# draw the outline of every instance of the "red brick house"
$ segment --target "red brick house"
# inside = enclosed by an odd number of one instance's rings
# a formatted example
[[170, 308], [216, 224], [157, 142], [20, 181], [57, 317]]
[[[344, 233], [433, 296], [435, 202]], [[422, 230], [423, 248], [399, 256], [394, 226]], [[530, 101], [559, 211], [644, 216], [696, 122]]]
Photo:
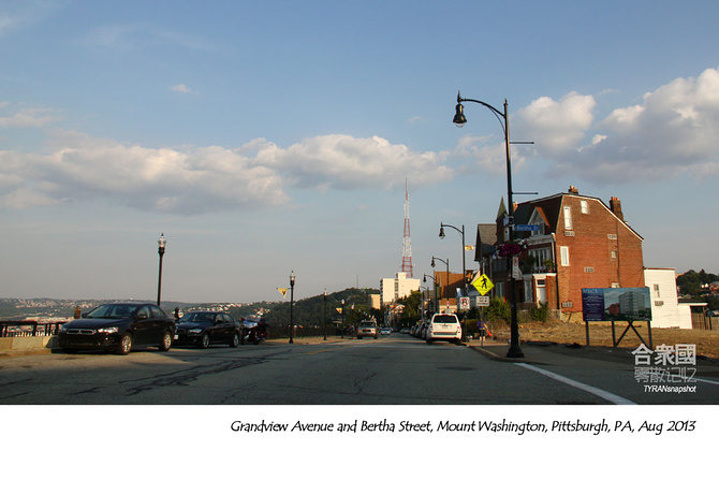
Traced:
[[[582, 311], [581, 288], [632, 288], [645, 286], [642, 247], [643, 238], [625, 222], [619, 199], [612, 197], [608, 206], [598, 198], [581, 195], [573, 186], [569, 191], [516, 205], [514, 214], [515, 240], [524, 246], [522, 251], [518, 256], [518, 269], [515, 273], [520, 309], [545, 301], [551, 310], [560, 310], [567, 315]], [[478, 240], [477, 260], [483, 273], [487, 273], [495, 284], [494, 295], [508, 297], [509, 280], [506, 258], [498, 258], [499, 246], [507, 241], [507, 212], [502, 201], [496, 222], [497, 230], [496, 243], [490, 248], [487, 240]]]

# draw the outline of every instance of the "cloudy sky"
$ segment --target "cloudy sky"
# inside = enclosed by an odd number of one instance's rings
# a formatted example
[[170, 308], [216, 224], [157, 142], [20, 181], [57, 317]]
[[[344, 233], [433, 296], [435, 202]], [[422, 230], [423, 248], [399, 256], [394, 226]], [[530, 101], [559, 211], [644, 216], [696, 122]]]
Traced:
[[163, 273], [163, 299], [191, 302], [279, 300], [276, 288], [286, 286], [291, 270], [297, 274], [296, 296], [300, 298], [357, 285], [377, 288], [380, 278], [393, 276], [401, 267], [405, 178], [409, 179], [414, 276], [430, 273], [430, 257], [448, 258], [453, 269], [461, 265], [459, 236], [449, 229], [444, 240], [437, 238], [440, 221], [467, 228], [493, 220], [506, 185], [502, 130], [490, 111], [477, 104], [466, 103], [467, 126], [459, 130], [451, 124], [457, 92], [499, 107], [508, 99], [512, 140], [536, 142], [533, 146], [513, 146], [513, 189], [551, 195], [575, 185], [581, 193], [601, 198], [620, 197], [627, 222], [643, 236], [646, 266], [719, 271], [715, 247], [719, 226], [711, 214], [719, 172], [719, 3], [714, 1], [492, 2], [460, 1], [182, 1], [0, 0], [0, 297], [111, 298], [155, 298], [157, 285], [157, 239], [163, 232], [168, 240]]

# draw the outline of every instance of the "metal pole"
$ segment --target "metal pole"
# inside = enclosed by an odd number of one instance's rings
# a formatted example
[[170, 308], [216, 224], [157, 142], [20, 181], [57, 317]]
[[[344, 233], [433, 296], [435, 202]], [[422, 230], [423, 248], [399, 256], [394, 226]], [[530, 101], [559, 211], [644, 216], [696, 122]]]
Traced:
[[157, 305], [159, 307], [161, 303], [161, 295], [162, 275], [162, 271], [164, 251], [164, 247], [159, 247], [158, 251], [159, 255], [159, 267], [158, 282]]
[[326, 289], [325, 289], [323, 297], [323, 336], [325, 341], [327, 340], [326, 327], [326, 313], [327, 297], [327, 293]]
[[293, 342], [294, 331], [293, 316], [293, 304], [294, 284], [295, 282], [293, 273], [290, 278], [290, 289], [291, 293], [290, 310], [290, 336], [289, 343], [292, 344]]
[[462, 260], [462, 264], [463, 286], [463, 296], [467, 295], [466, 267], [466, 263], [465, 252], [466, 254], [465, 245], [465, 230], [464, 225], [462, 225], [461, 236], [461, 240], [462, 244], [461, 248]]
[[[514, 254], [513, 253], [508, 256], [508, 273], [510, 277], [511, 322], [510, 329], [511, 334], [510, 347], [506, 357], [518, 358], [525, 357], [519, 345], [519, 338], [517, 312], [517, 303], [516, 280], [513, 273]], [[505, 98], [504, 103], [505, 147], [506, 155], [507, 182], [508, 196], [508, 208], [510, 220], [509, 229], [509, 239], [510, 243], [514, 243], [514, 209], [511, 170], [510, 144], [508, 114], [508, 104]]]

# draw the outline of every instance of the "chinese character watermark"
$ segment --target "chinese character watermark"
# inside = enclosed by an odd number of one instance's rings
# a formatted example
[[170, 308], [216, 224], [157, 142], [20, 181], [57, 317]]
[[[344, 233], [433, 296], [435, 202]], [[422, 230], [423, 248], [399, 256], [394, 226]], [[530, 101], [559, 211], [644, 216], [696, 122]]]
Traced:
[[[631, 352], [634, 357], [634, 376], [636, 381], [644, 384], [645, 392], [670, 392], [675, 393], [696, 392], [695, 378], [696, 372], [696, 344], [658, 345], [654, 351], [643, 344]], [[676, 385], [678, 384], [693, 384], [691, 385]]]

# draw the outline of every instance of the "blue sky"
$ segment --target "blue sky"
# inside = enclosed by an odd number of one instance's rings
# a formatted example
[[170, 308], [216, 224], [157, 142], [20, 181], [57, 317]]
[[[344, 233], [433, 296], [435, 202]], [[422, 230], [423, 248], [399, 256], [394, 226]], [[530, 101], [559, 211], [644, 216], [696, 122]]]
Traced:
[[457, 92], [499, 107], [509, 100], [511, 139], [536, 143], [512, 148], [514, 189], [551, 195], [576, 185], [581, 193], [604, 199], [620, 197], [627, 222], [643, 237], [645, 266], [719, 271], [714, 245], [719, 229], [709, 214], [719, 167], [719, 3], [710, 1], [550, 2], [401, 1], [117, 1], [0, 1], [0, 269], [0, 297], [111, 298], [155, 298], [157, 285], [157, 239], [162, 232], [168, 240], [163, 273], [163, 298], [186, 302], [277, 300], [293, 269], [297, 276], [296, 295], [300, 298], [357, 285], [374, 287], [401, 268], [404, 182], [409, 177], [414, 276], [430, 273], [430, 257], [448, 258], [453, 268], [461, 265], [459, 237], [451, 230], [443, 241], [437, 237], [440, 221], [473, 230], [476, 224], [493, 221], [501, 197], [506, 196], [506, 175], [500, 125], [487, 109], [466, 103], [467, 125], [461, 130], [451, 124]]

